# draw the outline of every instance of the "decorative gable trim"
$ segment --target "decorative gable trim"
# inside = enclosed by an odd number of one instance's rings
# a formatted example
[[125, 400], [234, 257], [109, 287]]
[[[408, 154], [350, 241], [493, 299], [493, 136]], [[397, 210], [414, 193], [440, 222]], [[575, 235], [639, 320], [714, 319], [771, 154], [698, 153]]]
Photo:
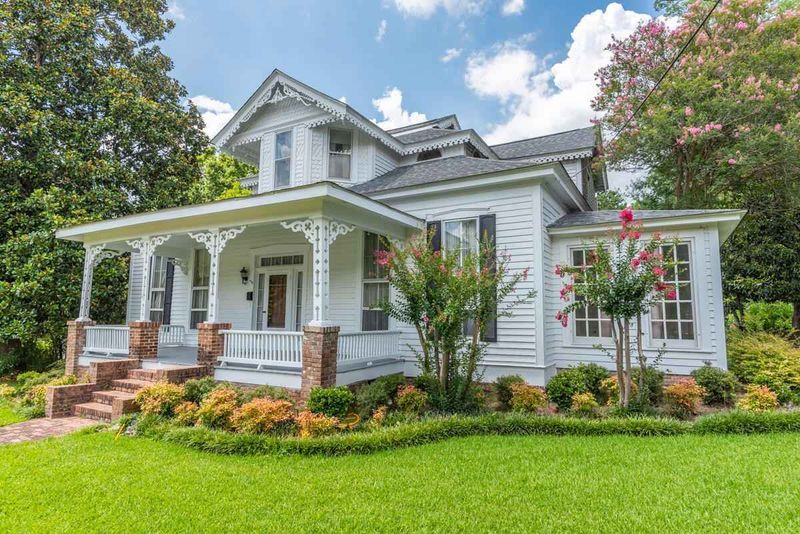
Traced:
[[440, 149], [462, 144], [471, 143], [486, 156], [492, 159], [497, 159], [497, 155], [493, 151], [473, 129], [465, 130], [455, 131], [450, 135], [441, 137], [426, 141], [405, 145], [403, 149], [400, 151], [401, 155], [410, 155], [429, 150]]

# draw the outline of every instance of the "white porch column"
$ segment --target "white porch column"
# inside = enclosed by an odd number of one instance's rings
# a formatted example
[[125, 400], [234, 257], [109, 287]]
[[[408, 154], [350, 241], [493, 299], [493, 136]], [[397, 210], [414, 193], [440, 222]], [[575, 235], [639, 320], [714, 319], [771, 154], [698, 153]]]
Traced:
[[81, 293], [80, 307], [78, 321], [88, 321], [90, 318], [90, 308], [91, 294], [93, 279], [93, 271], [97, 264], [104, 259], [113, 257], [119, 255], [119, 252], [105, 249], [105, 244], [97, 245], [92, 245], [84, 244], [85, 254]]
[[218, 288], [219, 280], [219, 257], [227, 242], [243, 232], [246, 226], [242, 226], [237, 228], [231, 228], [222, 230], [218, 228], [211, 229], [207, 232], [203, 232], [195, 233], [189, 232], [189, 236], [198, 242], [204, 245], [210, 256], [209, 283], [209, 292], [208, 311], [206, 323], [215, 323], [217, 318], [217, 311], [219, 300]]
[[163, 235], [161, 236], [147, 236], [140, 239], [127, 241], [127, 244], [139, 253], [143, 259], [143, 263], [142, 282], [140, 290], [140, 311], [138, 321], [149, 321], [150, 301], [150, 272], [151, 260], [154, 255], [155, 249], [169, 239], [172, 235]]
[[307, 240], [311, 243], [313, 251], [313, 319], [310, 324], [317, 326], [331, 326], [332, 324], [329, 319], [330, 271], [330, 261], [329, 252], [330, 246], [340, 235], [344, 235], [354, 230], [354, 226], [345, 224], [323, 217], [313, 217], [308, 219], [292, 221], [284, 221], [280, 223], [284, 228], [297, 232], [303, 232]]

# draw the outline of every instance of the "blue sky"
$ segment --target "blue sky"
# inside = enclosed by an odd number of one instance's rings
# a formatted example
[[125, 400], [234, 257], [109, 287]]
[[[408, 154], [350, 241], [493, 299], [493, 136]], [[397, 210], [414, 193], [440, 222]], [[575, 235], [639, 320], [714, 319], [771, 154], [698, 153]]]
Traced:
[[491, 143], [535, 136], [587, 125], [592, 115], [588, 105], [594, 91], [593, 72], [607, 60], [602, 51], [612, 35], [625, 36], [641, 21], [653, 15], [651, 0], [632, 0], [616, 3], [584, 0], [548, 1], [520, 0], [410, 0], [344, 1], [170, 0], [170, 14], [177, 26], [162, 45], [175, 62], [174, 75], [185, 87], [204, 115], [209, 133], [215, 133], [275, 67], [332, 96], [345, 97], [348, 103], [385, 127], [395, 127], [411, 121], [456, 113], [463, 127], [473, 127]]

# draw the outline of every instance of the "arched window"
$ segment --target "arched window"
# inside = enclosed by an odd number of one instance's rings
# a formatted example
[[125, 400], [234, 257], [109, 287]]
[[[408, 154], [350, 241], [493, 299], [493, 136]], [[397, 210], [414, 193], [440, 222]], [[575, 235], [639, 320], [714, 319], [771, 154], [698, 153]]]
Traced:
[[421, 162], [424, 161], [438, 158], [442, 157], [441, 149], [434, 149], [432, 150], [427, 150], [420, 153], [417, 158], [417, 162]]

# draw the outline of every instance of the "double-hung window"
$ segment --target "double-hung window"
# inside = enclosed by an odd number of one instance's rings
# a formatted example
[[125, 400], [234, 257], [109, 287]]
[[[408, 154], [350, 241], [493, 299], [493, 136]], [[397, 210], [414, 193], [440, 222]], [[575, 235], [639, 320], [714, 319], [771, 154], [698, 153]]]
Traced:
[[198, 323], [206, 321], [208, 312], [210, 268], [210, 256], [206, 249], [195, 249], [194, 254], [194, 264], [192, 276], [191, 308], [190, 313], [190, 328], [195, 329]]
[[276, 134], [275, 155], [275, 167], [274, 188], [276, 189], [289, 186], [291, 184], [292, 134], [291, 130], [282, 132]]
[[388, 330], [388, 316], [380, 305], [389, 299], [390, 293], [390, 288], [388, 280], [388, 270], [385, 266], [381, 266], [376, 263], [375, 252], [386, 250], [381, 236], [368, 232], [364, 232], [362, 308], [362, 331], [371, 331]]
[[674, 288], [676, 292], [676, 299], [664, 300], [653, 305], [651, 312], [651, 338], [662, 340], [683, 340], [693, 342], [696, 338], [693, 304], [693, 283], [690, 258], [690, 243], [679, 243], [675, 245], [667, 245], [660, 247], [666, 262], [674, 262], [675, 266], [667, 269], [663, 278], [665, 282]]
[[[574, 336], [577, 338], [608, 338], [612, 337], [612, 328], [610, 318], [597, 307], [591, 304], [588, 304], [576, 309], [574, 315]], [[571, 258], [572, 266], [579, 267], [586, 265], [588, 270], [591, 266], [587, 261], [591, 249], [573, 249], [571, 252]], [[576, 296], [576, 301], [580, 302], [586, 299], [582, 296]]]
[[339, 180], [350, 180], [351, 176], [352, 133], [350, 131], [330, 129], [329, 154], [329, 163], [328, 174], [330, 179]]
[[478, 234], [478, 222], [476, 218], [451, 221], [444, 222], [445, 242], [445, 254], [458, 256], [458, 265], [462, 267], [465, 259], [469, 254], [477, 254], [479, 245]]
[[171, 290], [171, 283], [168, 283], [168, 277], [170, 269], [168, 258], [163, 256], [153, 256], [151, 262], [150, 289], [150, 321], [168, 324], [169, 318], [168, 290]]

